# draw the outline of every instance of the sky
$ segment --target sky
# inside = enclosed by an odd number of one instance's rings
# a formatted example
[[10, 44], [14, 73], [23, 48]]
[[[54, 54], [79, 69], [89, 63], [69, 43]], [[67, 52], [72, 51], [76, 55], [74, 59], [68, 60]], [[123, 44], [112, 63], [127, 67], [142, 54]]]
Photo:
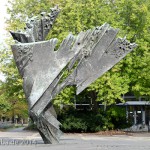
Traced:
[[[1, 0], [0, 3], [0, 43], [3, 43], [5, 39], [9, 34], [8, 31], [5, 30], [6, 26], [5, 22], [5, 18], [8, 17], [7, 11], [7, 7], [6, 6], [8, 2], [7, 1], [9, 0]], [[0, 80], [4, 81], [5, 78], [4, 77], [1, 72], [0, 75]]]

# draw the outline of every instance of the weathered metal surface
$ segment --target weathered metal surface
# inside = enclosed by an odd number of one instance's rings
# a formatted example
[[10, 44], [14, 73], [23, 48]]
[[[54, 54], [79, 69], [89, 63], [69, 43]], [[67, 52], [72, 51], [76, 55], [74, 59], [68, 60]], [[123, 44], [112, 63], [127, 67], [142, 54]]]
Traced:
[[[130, 44], [126, 39], [116, 38], [118, 30], [111, 27], [106, 23], [99, 27], [85, 31], [86, 32], [81, 31], [76, 38], [71, 34], [66, 37], [60, 45], [57, 51], [54, 51], [57, 43], [57, 39], [51, 39], [45, 42], [45, 39], [53, 24], [60, 10], [56, 7], [51, 9], [51, 14], [46, 15], [45, 13], [42, 13], [42, 18], [35, 17], [29, 20], [26, 25], [25, 31], [19, 32], [11, 32], [12, 36], [16, 40], [16, 44], [12, 45], [12, 49], [15, 61], [18, 68], [19, 72], [23, 78], [23, 86], [25, 94], [29, 104], [29, 113], [31, 118], [37, 126], [38, 129], [45, 143], [55, 143], [59, 142], [59, 138], [61, 134], [59, 127], [60, 123], [56, 120], [57, 116], [52, 104], [52, 99], [63, 89], [67, 86], [71, 85], [75, 85], [77, 88], [77, 94], [81, 93], [82, 91], [98, 78], [111, 68], [123, 58], [136, 47], [136, 43]], [[64, 69], [73, 70], [73, 71], [66, 79], [61, 82], [62, 77]], [[73, 66], [76, 64], [76, 67]]]

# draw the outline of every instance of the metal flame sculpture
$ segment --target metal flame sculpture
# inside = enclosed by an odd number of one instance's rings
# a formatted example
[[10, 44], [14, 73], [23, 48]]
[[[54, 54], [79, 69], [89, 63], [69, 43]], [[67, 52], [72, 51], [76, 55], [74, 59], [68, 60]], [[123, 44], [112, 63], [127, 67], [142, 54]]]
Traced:
[[[118, 30], [111, 27], [106, 23], [101, 26], [90, 29], [84, 32], [82, 31], [76, 36], [69, 34], [63, 41], [57, 51], [54, 51], [57, 43], [57, 39], [52, 39], [45, 41], [47, 35], [51, 29], [54, 22], [60, 11], [58, 7], [51, 8], [51, 14], [42, 13], [40, 18], [38, 17], [31, 18], [26, 24], [26, 29], [22, 32], [10, 32], [17, 44], [12, 45], [12, 49], [15, 61], [19, 71], [23, 79], [23, 87], [25, 95], [29, 105], [29, 113], [45, 143], [55, 143], [59, 142], [61, 132], [59, 128], [60, 122], [56, 119], [57, 117], [55, 110], [54, 110], [52, 101], [55, 96], [60, 93], [61, 90], [70, 85], [75, 85], [77, 89], [77, 94], [81, 93], [84, 89], [110, 69], [136, 47], [135, 43], [130, 43], [124, 38], [116, 38]], [[60, 82], [60, 81], [66, 68], [70, 73], [67, 78]]]

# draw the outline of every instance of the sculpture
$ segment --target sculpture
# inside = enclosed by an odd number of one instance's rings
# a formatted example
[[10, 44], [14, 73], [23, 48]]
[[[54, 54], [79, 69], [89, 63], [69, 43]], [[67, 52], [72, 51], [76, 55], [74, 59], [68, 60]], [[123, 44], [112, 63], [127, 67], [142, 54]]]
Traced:
[[[117, 32], [118, 34], [118, 29], [111, 28], [109, 24], [105, 23], [104, 25], [90, 29], [84, 32], [82, 30], [76, 37], [70, 34], [64, 39], [57, 51], [54, 51], [57, 41], [57, 39], [52, 39], [45, 41], [47, 35], [51, 29], [54, 22], [56, 18], [60, 11], [58, 7], [53, 7], [50, 14], [43, 13], [41, 18], [36, 17], [32, 18], [26, 23], [26, 27], [24, 32], [10, 32], [17, 44], [12, 45], [12, 49], [15, 61], [19, 71], [23, 79], [23, 87], [25, 95], [28, 101], [29, 107], [29, 113], [45, 143], [55, 143], [59, 142], [59, 138], [61, 134], [59, 127], [60, 123], [57, 119], [56, 113], [53, 107], [52, 101], [55, 96], [60, 93], [61, 90], [70, 85], [75, 85], [77, 88], [77, 94], [81, 93], [88, 86], [99, 77], [111, 68], [123, 58], [136, 47], [135, 43], [131, 44], [124, 38], [116, 38]], [[67, 68], [70, 73], [65, 80], [61, 81], [63, 73]]]

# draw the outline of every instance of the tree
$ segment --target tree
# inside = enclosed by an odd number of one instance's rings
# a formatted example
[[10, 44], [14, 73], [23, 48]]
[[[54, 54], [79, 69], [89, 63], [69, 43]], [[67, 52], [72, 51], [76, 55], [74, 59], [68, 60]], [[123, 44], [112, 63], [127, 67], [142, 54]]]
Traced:
[[[10, 6], [12, 7], [8, 8], [8, 12], [11, 16], [9, 20], [7, 20], [8, 28], [10, 30], [14, 30], [23, 29], [25, 25], [24, 22], [30, 17], [35, 15], [39, 15], [42, 11], [49, 12], [49, 8], [57, 4], [58, 4], [61, 9], [61, 13], [60, 13], [52, 30], [48, 35], [47, 39], [54, 38], [58, 38], [61, 42], [63, 38], [71, 32], [76, 35], [82, 30], [86, 30], [95, 26], [101, 26], [104, 22], [108, 22], [112, 26], [116, 28], [120, 28], [120, 36], [126, 36], [127, 34], [127, 39], [138, 44], [138, 48], [131, 53], [124, 59], [109, 71], [96, 81], [82, 93], [76, 98], [81, 99], [83, 98], [90, 99], [95, 103], [95, 100], [100, 101], [108, 105], [122, 101], [122, 95], [130, 91], [134, 93], [137, 97], [142, 96], [150, 96], [150, 52], [149, 46], [150, 40], [150, 4], [149, 0], [114, 0], [116, 1], [108, 0], [55, 0], [51, 1], [47, 0], [10, 0]], [[9, 55], [3, 50], [1, 57], [5, 56], [2, 58], [5, 62], [3, 65], [3, 72], [7, 75], [6, 83], [7, 91], [10, 95], [12, 94], [18, 98], [20, 94], [23, 96], [22, 89], [22, 81], [19, 76], [16, 68], [12, 59], [10, 50], [8, 50]], [[64, 103], [69, 103], [73, 98], [74, 100], [75, 92], [74, 88], [71, 87], [64, 89], [58, 97], [56, 97], [56, 105], [60, 101]], [[6, 61], [4, 60], [10, 59], [10, 61]]]
[[150, 63], [150, 44], [149, 46], [150, 40], [150, 35], [149, 37], [150, 31], [149, 29], [150, 25], [150, 1], [146, 0], [140, 0], [132, 1], [128, 0], [123, 2], [122, 5], [122, 11], [120, 12], [120, 16], [125, 19], [123, 19], [123, 25], [122, 27], [124, 31], [125, 29], [127, 33], [132, 41], [134, 41], [138, 44], [138, 48], [130, 55], [130, 59], [129, 56], [124, 62], [125, 65], [129, 64], [129, 66], [125, 68], [130, 77], [130, 85], [131, 89], [137, 97], [144, 95], [145, 96], [150, 96], [150, 80], [149, 75], [150, 71], [149, 67], [150, 67], [149, 61]]
[[0, 103], [1, 113], [0, 115], [11, 117], [12, 117], [13, 119], [14, 115], [18, 115], [24, 118], [26, 115], [26, 118], [28, 113], [27, 110], [27, 104], [25, 100], [25, 98], [22, 87], [22, 80], [19, 75], [15, 64], [12, 58], [12, 56], [11, 52], [8, 47], [7, 49], [6, 47], [0, 50], [1, 55], [0, 59], [1, 65], [0, 71], [5, 75], [6, 79], [6, 81], [5, 82], [1, 82], [0, 87]]

